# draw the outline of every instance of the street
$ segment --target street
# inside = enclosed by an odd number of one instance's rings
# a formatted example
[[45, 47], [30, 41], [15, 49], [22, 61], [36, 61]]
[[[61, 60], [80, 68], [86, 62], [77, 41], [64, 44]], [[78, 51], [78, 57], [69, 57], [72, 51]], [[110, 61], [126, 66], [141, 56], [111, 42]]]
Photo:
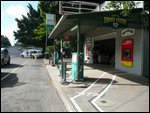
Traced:
[[1, 1], [1, 85], [1, 112], [149, 112], [149, 40], [149, 1], [45, 1]]
[[43, 62], [43, 59], [36, 59], [38, 60], [27, 58], [23, 58], [19, 57], [20, 52], [19, 52], [17, 48], [13, 47], [9, 49], [9, 51], [11, 55], [11, 61], [10, 65], [7, 65], [1, 68], [1, 112], [57, 112], [62, 112], [66, 111], [66, 110], [61, 99], [58, 95], [57, 91], [56, 90], [51, 83], [51, 79], [50, 78]]

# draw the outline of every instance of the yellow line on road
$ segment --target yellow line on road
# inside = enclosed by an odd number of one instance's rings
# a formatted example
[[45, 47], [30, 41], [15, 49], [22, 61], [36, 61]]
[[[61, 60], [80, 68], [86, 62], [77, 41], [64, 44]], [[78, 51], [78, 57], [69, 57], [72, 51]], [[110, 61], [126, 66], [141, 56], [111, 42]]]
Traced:
[[1, 81], [8, 77], [10, 75], [15, 72], [20, 68], [21, 68], [23, 64], [24, 65], [28, 62], [29, 62], [30, 59], [29, 59], [26, 61], [22, 64], [20, 64], [22, 65], [17, 68], [13, 70], [8, 74], [2, 78], [1, 77]]

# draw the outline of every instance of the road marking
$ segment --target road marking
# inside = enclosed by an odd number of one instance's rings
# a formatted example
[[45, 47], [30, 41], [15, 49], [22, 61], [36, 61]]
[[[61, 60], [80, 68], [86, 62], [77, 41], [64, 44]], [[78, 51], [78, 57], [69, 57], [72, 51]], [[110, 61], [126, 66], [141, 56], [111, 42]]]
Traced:
[[10, 75], [15, 72], [20, 68], [23, 66], [22, 65], [24, 65], [28, 62], [29, 62], [30, 59], [29, 59], [27, 60], [22, 64], [21, 65], [21, 66], [20, 66], [17, 68], [13, 70], [8, 74], [2, 78], [1, 77], [1, 81], [8, 77]]
[[[98, 96], [98, 93], [88, 92], [84, 95], [87, 96], [92, 96], [93, 97]], [[75, 94], [78, 94], [82, 92], [80, 92], [75, 92]]]
[[97, 110], [101, 111], [99, 112], [105, 112], [94, 102], [98, 101], [96, 100], [103, 96], [110, 87], [112, 84], [116, 76], [115, 74], [113, 77], [113, 78], [107, 87], [95, 98], [90, 102], [97, 108]]
[[75, 99], [76, 98], [80, 96], [85, 94], [86, 90], [87, 91], [94, 86], [97, 81], [101, 78], [102, 78], [102, 75], [103, 77], [106, 73], [105, 71], [98, 79], [87, 88], [77, 95], [73, 97], [70, 98], [70, 99], [76, 108], [79, 112], [84, 112], [82, 110], [76, 102]]

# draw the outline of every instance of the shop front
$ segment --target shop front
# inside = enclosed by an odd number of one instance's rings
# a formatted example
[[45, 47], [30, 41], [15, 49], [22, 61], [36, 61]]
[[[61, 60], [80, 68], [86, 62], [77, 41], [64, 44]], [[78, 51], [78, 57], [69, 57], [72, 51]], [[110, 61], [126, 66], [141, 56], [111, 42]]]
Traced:
[[[126, 18], [122, 18], [119, 14], [120, 14], [120, 11], [114, 11], [96, 12], [81, 14], [77, 14], [65, 16], [62, 16], [62, 17], [52, 32], [49, 36], [49, 38], [55, 38], [60, 39], [64, 36], [67, 35], [71, 37], [78, 37], [76, 38], [77, 48], [76, 46], [78, 53], [83, 52], [84, 54], [84, 63], [90, 63], [94, 65], [95, 63], [104, 64], [108, 64], [112, 65], [117, 69], [128, 72], [133, 74], [146, 76], [143, 73], [145, 68], [144, 66], [146, 62], [150, 62], [146, 55], [147, 61], [144, 61], [143, 56], [145, 55], [144, 50], [150, 48], [145, 48], [145, 45], [143, 45], [143, 40], [147, 39], [149, 34], [147, 33], [146, 37], [144, 37], [145, 35], [143, 31], [142, 17], [141, 17], [140, 13], [143, 9], [135, 9], [130, 17]], [[117, 14], [120, 16], [114, 17], [110, 16], [115, 14]]]

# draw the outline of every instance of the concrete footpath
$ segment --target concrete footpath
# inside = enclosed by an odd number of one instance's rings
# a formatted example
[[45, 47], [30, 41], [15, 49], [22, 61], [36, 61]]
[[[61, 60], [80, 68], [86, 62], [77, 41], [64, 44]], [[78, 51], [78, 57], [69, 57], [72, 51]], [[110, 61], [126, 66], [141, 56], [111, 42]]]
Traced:
[[124, 72], [117, 70], [110, 66], [106, 65], [102, 65], [98, 64], [94, 65], [85, 65], [84, 68], [84, 80], [79, 82], [74, 81], [71, 76], [71, 64], [68, 60], [67, 64], [67, 68], [66, 83], [62, 78], [59, 71], [58, 67], [49, 65], [49, 61], [46, 59], [44, 59], [44, 62], [47, 69], [50, 77], [52, 80], [53, 85], [55, 86], [57, 90], [59, 95], [64, 103], [65, 106], [68, 112], [149, 112], [149, 79], [142, 77], [141, 77]]

